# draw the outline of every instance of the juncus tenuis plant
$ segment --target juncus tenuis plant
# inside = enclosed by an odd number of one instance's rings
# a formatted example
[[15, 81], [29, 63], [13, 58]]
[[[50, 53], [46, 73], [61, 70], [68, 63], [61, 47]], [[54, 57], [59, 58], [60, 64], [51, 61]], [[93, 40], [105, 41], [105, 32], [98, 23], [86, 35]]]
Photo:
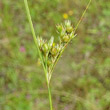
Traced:
[[27, 14], [31, 29], [33, 36], [33, 38], [34, 40], [39, 54], [40, 60], [42, 64], [44, 71], [47, 84], [49, 96], [50, 108], [50, 110], [53, 110], [52, 103], [51, 93], [50, 88], [50, 82], [53, 71], [55, 66], [62, 54], [64, 50], [70, 41], [76, 36], [75, 33], [86, 12], [86, 11], [88, 8], [91, 2], [91, 0], [89, 0], [89, 2], [79, 21], [76, 26], [77, 27], [73, 27], [73, 26], [69, 20], [65, 21], [64, 24], [60, 24], [56, 25], [57, 31], [59, 36], [58, 39], [59, 39], [57, 43], [54, 42], [54, 37], [52, 36], [49, 41], [44, 40], [42, 37], [38, 36], [36, 37], [34, 29], [31, 18], [30, 12], [28, 6], [27, 0], [24, 0], [24, 2], [26, 9]]

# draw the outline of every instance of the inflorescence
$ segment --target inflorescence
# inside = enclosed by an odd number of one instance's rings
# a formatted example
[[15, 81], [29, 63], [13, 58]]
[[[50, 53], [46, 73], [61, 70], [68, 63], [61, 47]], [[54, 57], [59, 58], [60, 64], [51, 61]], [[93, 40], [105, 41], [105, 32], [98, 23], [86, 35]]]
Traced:
[[64, 25], [60, 24], [56, 26], [59, 37], [58, 43], [55, 43], [54, 41], [54, 37], [52, 36], [50, 40], [48, 42], [45, 40], [44, 40], [40, 37], [37, 38], [38, 43], [39, 47], [40, 50], [42, 55], [43, 63], [45, 67], [48, 71], [49, 77], [50, 77], [54, 67], [57, 61], [61, 55], [64, 49], [71, 40], [71, 39], [75, 37], [74, 30], [74, 29], [70, 21], [65, 21]]

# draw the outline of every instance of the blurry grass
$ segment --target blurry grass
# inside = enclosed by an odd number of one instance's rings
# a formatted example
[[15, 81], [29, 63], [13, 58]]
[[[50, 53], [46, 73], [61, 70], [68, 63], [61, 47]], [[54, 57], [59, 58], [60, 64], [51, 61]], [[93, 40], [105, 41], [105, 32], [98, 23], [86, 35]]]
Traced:
[[[59, 63], [54, 74], [53, 73], [52, 89], [53, 93], [55, 110], [103, 110], [110, 110], [110, 85], [110, 48], [110, 31], [109, 33], [110, 25], [109, 19], [110, 17], [110, 1], [108, 0], [104, 1], [104, 0], [97, 1], [93, 0], [93, 1], [84, 19], [77, 32], [78, 36], [75, 38], [67, 49]], [[37, 61], [38, 57], [35, 46], [32, 39], [30, 29], [28, 25], [25, 14], [24, 10], [23, 1], [16, 1], [2, 0], [0, 3], [0, 109], [3, 110], [48, 110], [47, 95], [46, 87], [45, 83], [44, 76], [42, 69]], [[55, 31], [55, 24], [59, 23], [64, 20], [63, 15], [67, 13], [69, 20], [70, 18], [75, 26], [84, 9], [86, 5], [87, 1], [82, 0], [72, 1], [74, 0], [67, 1], [69, 0], [41, 0], [37, 1], [31, 0], [30, 3], [32, 17], [37, 34], [43, 35], [43, 37], [49, 38], [51, 34], [57, 35]], [[22, 46], [26, 51], [20, 51]], [[72, 15], [69, 15], [69, 12], [72, 12]]]

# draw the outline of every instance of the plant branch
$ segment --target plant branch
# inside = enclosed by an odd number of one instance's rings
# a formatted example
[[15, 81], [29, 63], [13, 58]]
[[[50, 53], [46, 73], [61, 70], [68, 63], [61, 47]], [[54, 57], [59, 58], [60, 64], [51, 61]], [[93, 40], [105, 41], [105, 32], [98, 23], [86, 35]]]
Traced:
[[47, 84], [48, 88], [49, 99], [50, 105], [50, 110], [52, 110], [52, 101], [50, 88], [49, 83], [48, 76], [48, 72], [44, 64], [42, 54], [40, 51], [38, 44], [38, 43], [35, 32], [34, 28], [31, 17], [30, 12], [28, 5], [28, 4], [27, 0], [24, 0], [24, 2], [26, 10], [27, 15], [29, 22], [32, 33], [34, 41], [36, 45], [38, 52], [39, 55], [41, 60], [42, 64], [45, 74]]
[[48, 90], [49, 98], [50, 106], [50, 110], [53, 110], [52, 104], [53, 106], [52, 101], [51, 92], [49, 82], [48, 84]]
[[26, 10], [27, 15], [29, 22], [32, 33], [34, 41], [36, 45], [38, 52], [39, 55], [42, 62], [42, 64], [45, 72], [46, 68], [45, 70], [45, 65], [44, 65], [42, 56], [39, 48], [38, 43], [35, 32], [34, 28], [31, 17], [30, 12], [28, 5], [28, 4], [27, 0], [24, 0], [24, 2]]
[[[86, 12], [89, 7], [92, 0], [89, 0], [89, 1], [81, 17], [80, 18], [80, 19], [77, 24], [74, 30], [74, 34], [75, 33], [79, 25], [83, 19], [84, 16]], [[56, 65], [59, 60], [59, 59], [63, 53], [65, 49], [68, 44], [72, 39], [71, 38], [63, 48], [61, 52], [57, 58], [56, 59], [55, 63], [52, 68], [51, 74], [52, 74], [53, 70], [53, 69]], [[51, 76], [49, 78], [49, 83], [51, 79]], [[76, 36], [75, 34], [74, 38]]]

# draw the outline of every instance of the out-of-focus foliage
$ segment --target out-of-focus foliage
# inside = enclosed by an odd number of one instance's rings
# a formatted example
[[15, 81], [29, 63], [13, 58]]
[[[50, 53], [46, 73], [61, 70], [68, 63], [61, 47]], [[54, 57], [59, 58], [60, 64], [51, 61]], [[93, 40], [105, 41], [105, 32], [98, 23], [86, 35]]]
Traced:
[[[54, 72], [51, 83], [52, 87], [52, 92], [53, 98], [54, 110], [110, 110], [110, 0], [94, 0], [93, 1], [83, 21], [79, 27], [77, 31], [77, 36], [66, 49]], [[25, 12], [24, 4], [23, 0], [1, 0], [0, 3], [0, 110], [48, 110], [49, 106], [47, 93], [47, 89], [43, 71], [39, 61], [38, 60], [38, 56], [35, 45], [33, 41], [32, 36]], [[70, 19], [75, 27], [84, 9], [87, 4], [87, 0], [28, 0], [35, 29], [37, 34], [41, 35], [48, 39], [53, 35], [57, 38], [57, 34], [55, 30], [55, 24], [61, 23], [66, 19]]]

